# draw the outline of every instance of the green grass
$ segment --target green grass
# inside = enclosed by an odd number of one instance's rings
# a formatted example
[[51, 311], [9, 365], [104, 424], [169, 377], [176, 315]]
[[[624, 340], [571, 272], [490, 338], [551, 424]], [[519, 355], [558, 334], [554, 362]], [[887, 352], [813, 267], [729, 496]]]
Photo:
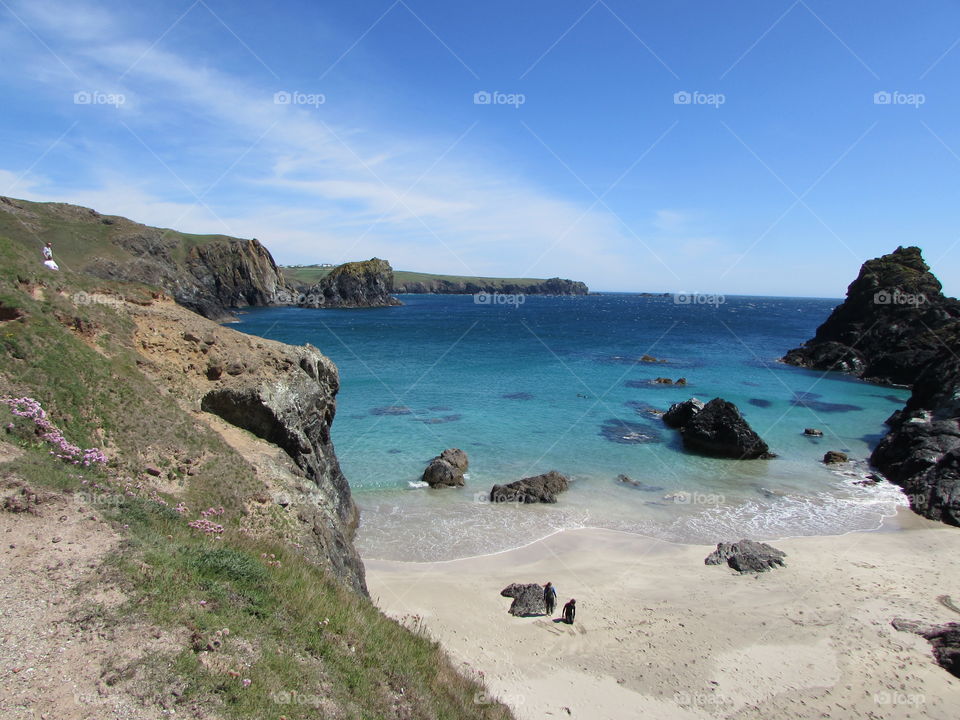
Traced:
[[[385, 617], [367, 598], [351, 592], [280, 540], [284, 529], [254, 538], [241, 531], [247, 502], [264, 488], [249, 465], [216, 434], [198, 422], [140, 371], [130, 318], [107, 304], [75, 304], [76, 293], [111, 289], [102, 283], [68, 271], [50, 273], [37, 263], [29, 242], [16, 228], [0, 228], [0, 302], [25, 312], [23, 320], [0, 321], [0, 394], [28, 395], [40, 400], [52, 420], [74, 444], [103, 447], [110, 458], [109, 468], [80, 470], [51, 456], [25, 420], [13, 418], [6, 406], [0, 406], [0, 427], [15, 426], [2, 437], [24, 448], [24, 455], [3, 465], [3, 475], [20, 477], [32, 486], [62, 492], [106, 493], [111, 501], [93, 504], [93, 511], [105, 516], [125, 538], [101, 571], [122, 587], [128, 600], [118, 609], [90, 608], [92, 614], [108, 623], [156, 626], [186, 640], [174, 651], [141, 659], [153, 696], [170, 699], [178, 689], [177, 703], [202, 705], [223, 718], [314, 718], [337, 712], [346, 718], [511, 718], [505, 706], [473, 702], [484, 687], [457, 674], [439, 645]], [[141, 477], [146, 462], [172, 468], [184, 457], [200, 458], [195, 475], [179, 477], [179, 487], [162, 497], [166, 505], [142, 496], [128, 497], [118, 490], [124, 477]], [[200, 508], [224, 506], [222, 540], [204, 534], [186, 525]], [[226, 627], [212, 663], [202, 663], [200, 649]], [[171, 508], [182, 500], [192, 511], [184, 517]], [[142, 287], [124, 286], [123, 295], [146, 292]], [[92, 242], [100, 242], [102, 230], [96, 228]]]

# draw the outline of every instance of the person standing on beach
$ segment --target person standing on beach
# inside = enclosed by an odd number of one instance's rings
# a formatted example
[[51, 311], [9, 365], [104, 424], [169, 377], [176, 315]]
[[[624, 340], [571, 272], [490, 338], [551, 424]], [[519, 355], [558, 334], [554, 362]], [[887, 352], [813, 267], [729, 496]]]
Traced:
[[549, 580], [545, 585], [543, 594], [546, 611], [546, 615], [551, 616], [553, 613], [556, 606], [557, 598], [556, 589]]
[[572, 625], [573, 624], [576, 612], [575, 599], [571, 599], [564, 607], [562, 612], [563, 620], [566, 624]]

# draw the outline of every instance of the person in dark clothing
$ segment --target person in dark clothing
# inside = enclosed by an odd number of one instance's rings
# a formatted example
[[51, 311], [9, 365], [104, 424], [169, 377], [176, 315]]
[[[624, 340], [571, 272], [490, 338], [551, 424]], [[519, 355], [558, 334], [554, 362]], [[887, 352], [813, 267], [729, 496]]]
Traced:
[[563, 609], [562, 614], [564, 622], [568, 624], [573, 624], [576, 612], [576, 599], [572, 599], [567, 603], [566, 603]]
[[546, 610], [546, 615], [552, 616], [557, 602], [557, 594], [556, 589], [549, 580], [544, 587], [544, 602]]

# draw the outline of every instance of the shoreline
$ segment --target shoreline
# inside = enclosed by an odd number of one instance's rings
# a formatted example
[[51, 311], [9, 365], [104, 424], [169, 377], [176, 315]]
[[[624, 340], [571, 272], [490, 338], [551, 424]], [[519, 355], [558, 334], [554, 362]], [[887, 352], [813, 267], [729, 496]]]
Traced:
[[[786, 566], [754, 577], [702, 564], [713, 546], [675, 543], [608, 529], [561, 530], [520, 548], [468, 558], [428, 562], [364, 560], [371, 596], [385, 614], [422, 628], [440, 642], [463, 672], [485, 678], [491, 695], [507, 701], [520, 719], [549, 717], [634, 718], [646, 713], [656, 718], [785, 718], [873, 716], [877, 718], [950, 717], [960, 702], [960, 681], [935, 664], [926, 640], [895, 631], [889, 623], [896, 616], [942, 623], [959, 619], [935, 599], [944, 594], [960, 598], [960, 529], [935, 523], [902, 508], [875, 530], [831, 536], [811, 536], [771, 541], [787, 553]], [[515, 618], [506, 613], [511, 601], [498, 593], [511, 582], [544, 582], [549, 579], [559, 587], [561, 605], [571, 596], [578, 597], [578, 621], [570, 628], [541, 617]]]

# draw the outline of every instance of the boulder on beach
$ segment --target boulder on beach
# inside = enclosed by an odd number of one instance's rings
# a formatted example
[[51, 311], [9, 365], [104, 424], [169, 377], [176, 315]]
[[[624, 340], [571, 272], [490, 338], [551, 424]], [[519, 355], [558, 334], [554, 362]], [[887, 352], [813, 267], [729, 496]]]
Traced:
[[704, 403], [695, 397], [682, 402], [673, 404], [662, 416], [663, 422], [671, 428], [681, 428], [687, 424], [692, 418], [704, 408]]
[[468, 459], [465, 452], [457, 448], [449, 448], [431, 460], [423, 474], [422, 479], [432, 487], [450, 487], [461, 486], [465, 485], [464, 473], [468, 468]]
[[933, 654], [938, 664], [956, 677], [960, 678], [960, 623], [952, 622], [941, 625], [933, 625], [917, 621], [912, 621], [896, 617], [892, 622], [893, 627], [900, 631], [913, 633], [919, 635], [929, 641], [933, 648]]
[[738, 542], [730, 543], [718, 542], [717, 549], [705, 559], [705, 564], [710, 565], [726, 564], [733, 569], [741, 573], [754, 572], [763, 572], [778, 566], [784, 566], [783, 559], [787, 554], [765, 543], [744, 539]]
[[831, 450], [825, 453], [822, 462], [826, 464], [835, 464], [847, 462], [849, 458], [845, 453]]
[[544, 600], [544, 587], [535, 583], [528, 584], [512, 583], [501, 591], [501, 596], [514, 598], [508, 611], [511, 615], [522, 617], [537, 615], [544, 615], [546, 611]]
[[528, 504], [535, 503], [555, 503], [557, 494], [568, 489], [570, 479], [555, 470], [540, 475], [526, 478], [504, 485], [495, 485], [490, 491], [490, 501], [494, 503], [512, 502]]
[[769, 451], [769, 447], [750, 426], [734, 404], [721, 398], [715, 398], [708, 403], [687, 422], [681, 428], [685, 447], [690, 450], [711, 456], [741, 459], [769, 458], [774, 457]]

